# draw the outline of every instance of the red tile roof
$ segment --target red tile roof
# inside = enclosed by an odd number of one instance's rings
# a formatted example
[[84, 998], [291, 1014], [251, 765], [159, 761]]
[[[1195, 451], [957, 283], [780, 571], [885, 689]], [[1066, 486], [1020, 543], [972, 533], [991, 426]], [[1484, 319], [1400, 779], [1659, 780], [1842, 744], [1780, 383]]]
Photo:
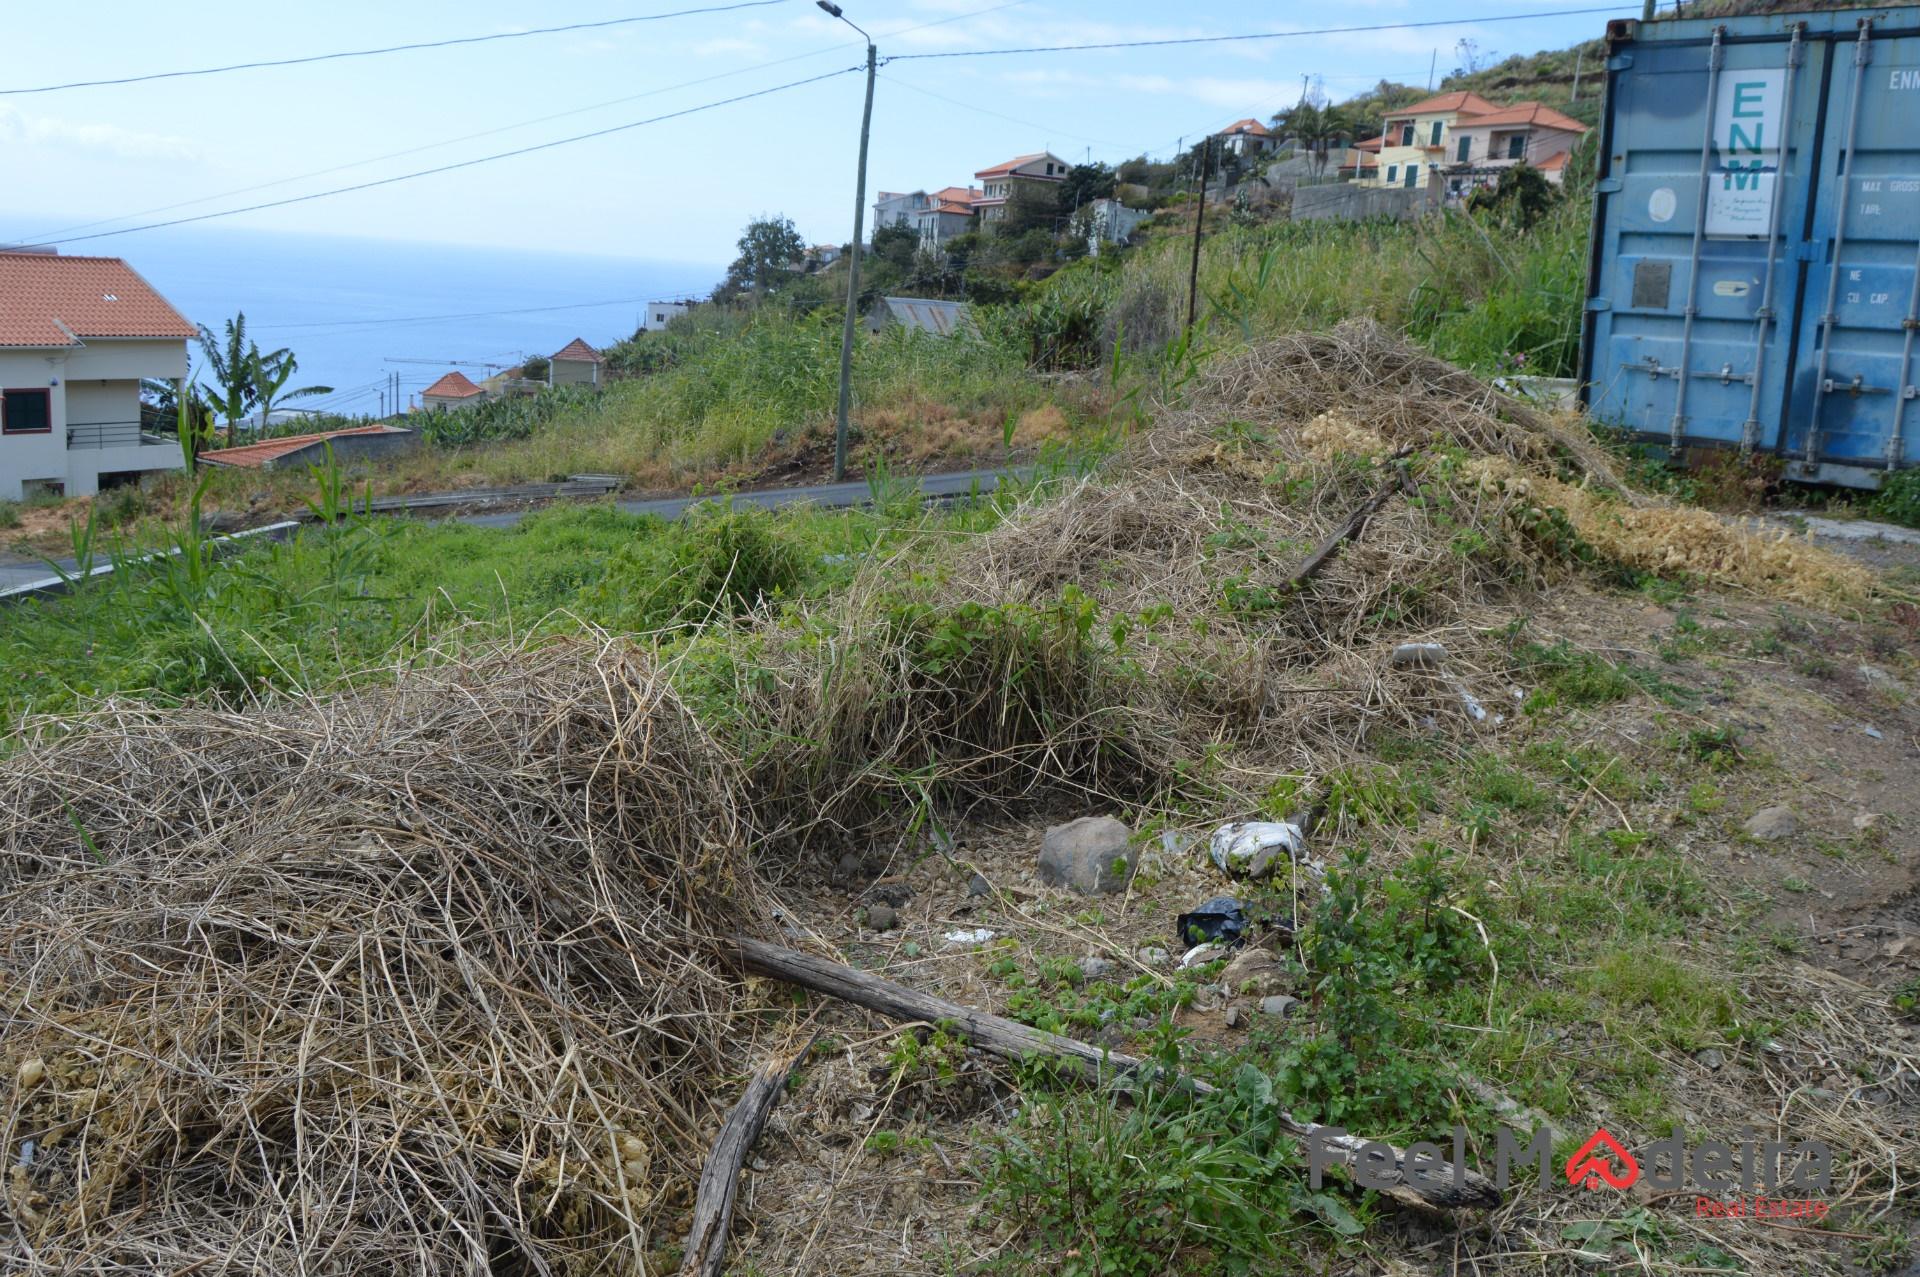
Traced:
[[1259, 136], [1271, 136], [1271, 131], [1257, 120], [1250, 118], [1245, 118], [1228, 125], [1214, 136], [1228, 136], [1240, 133], [1244, 133]]
[[557, 361], [603, 363], [604, 360], [600, 353], [579, 338], [575, 338], [560, 350], [552, 355], [551, 359]]
[[1380, 150], [1385, 140], [1384, 135], [1360, 141], [1354, 144], [1355, 149], [1365, 152], [1376, 152]]
[[1564, 168], [1569, 158], [1569, 153], [1565, 151], [1560, 151], [1540, 162], [1536, 167], [1544, 171], [1556, 171]]
[[443, 376], [422, 392], [422, 397], [453, 398], [463, 398], [483, 393], [480, 388], [461, 372], [453, 371]]
[[[1018, 157], [1007, 162], [975, 173], [975, 177], [988, 178], [1008, 175], [1014, 170], [1026, 164], [1036, 161], [1052, 160], [1055, 164], [1065, 168], [1065, 162], [1049, 153], [1043, 152]], [[1042, 180], [1047, 180], [1044, 174], [1024, 174], [1028, 177], [1038, 177]]]
[[1384, 113], [1386, 119], [1398, 119], [1418, 115], [1448, 113], [1477, 116], [1497, 112], [1502, 108], [1488, 100], [1468, 91], [1458, 91], [1428, 98], [1409, 107]]
[[1587, 126], [1540, 102], [1530, 101], [1514, 104], [1502, 109], [1461, 121], [1459, 127], [1475, 127], [1527, 124], [1579, 133], [1587, 132]]
[[123, 260], [116, 258], [59, 256], [50, 254], [0, 253], [0, 346], [71, 347], [88, 338], [187, 339], [198, 331]]
[[968, 203], [984, 194], [979, 188], [956, 186], [949, 186], [933, 193], [931, 197], [936, 203]]
[[305, 435], [289, 436], [223, 449], [209, 449], [199, 454], [199, 461], [238, 468], [259, 468], [281, 457], [335, 438], [346, 436], [408, 432], [402, 429], [382, 424]]

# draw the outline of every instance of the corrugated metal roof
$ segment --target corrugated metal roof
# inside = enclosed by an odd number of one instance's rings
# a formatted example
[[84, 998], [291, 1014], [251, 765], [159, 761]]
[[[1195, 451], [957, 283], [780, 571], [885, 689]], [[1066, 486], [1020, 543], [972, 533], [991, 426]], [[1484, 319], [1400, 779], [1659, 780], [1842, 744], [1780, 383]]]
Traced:
[[902, 297], [885, 297], [880, 300], [889, 318], [910, 330], [924, 331], [945, 337], [964, 331], [977, 331], [964, 302]]

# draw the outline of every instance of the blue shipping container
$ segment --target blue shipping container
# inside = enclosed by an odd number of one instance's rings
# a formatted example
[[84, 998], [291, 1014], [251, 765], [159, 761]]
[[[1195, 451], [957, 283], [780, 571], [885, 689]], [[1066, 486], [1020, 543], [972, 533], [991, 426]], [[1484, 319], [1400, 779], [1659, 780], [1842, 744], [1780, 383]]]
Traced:
[[1872, 487], [1888, 469], [1920, 464], [1920, 7], [1896, 7], [1611, 24], [1581, 368], [1583, 393], [1593, 416], [1675, 448], [1724, 447], [1779, 454], [1791, 478]]

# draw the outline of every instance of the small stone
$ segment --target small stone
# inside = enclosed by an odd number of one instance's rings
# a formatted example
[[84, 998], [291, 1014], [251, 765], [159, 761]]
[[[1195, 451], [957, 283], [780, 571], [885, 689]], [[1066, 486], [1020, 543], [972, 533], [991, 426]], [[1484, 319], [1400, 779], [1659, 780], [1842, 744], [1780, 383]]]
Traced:
[[1113, 968], [1113, 963], [1107, 959], [1095, 956], [1089, 956], [1080, 960], [1078, 965], [1084, 979], [1089, 980], [1101, 979], [1110, 974]]
[[1882, 822], [1883, 818], [1881, 814], [1870, 812], [1863, 812], [1852, 818], [1852, 825], [1855, 830], [1863, 833], [1868, 832], [1878, 827]]
[[44, 1061], [36, 1056], [22, 1061], [17, 1070], [17, 1082], [20, 1089], [25, 1090], [36, 1087], [44, 1081], [46, 1074], [46, 1067]]
[[1141, 963], [1151, 966], [1165, 965], [1171, 958], [1167, 950], [1156, 946], [1146, 946], [1137, 951], [1136, 956]]
[[991, 883], [981, 874], [976, 872], [971, 875], [967, 885], [966, 892], [967, 898], [978, 898], [990, 895], [992, 891]]
[[895, 907], [884, 903], [877, 903], [870, 906], [867, 911], [867, 924], [870, 929], [879, 932], [891, 931], [898, 926], [898, 916]]
[[1870, 738], [1876, 740], [1880, 740], [1884, 738], [1883, 732], [1875, 727], [1870, 725], [1863, 725], [1861, 729], [1863, 733]]
[[854, 852], [846, 852], [838, 860], [835, 871], [835, 880], [841, 883], [849, 883], [860, 877], [865, 863]]
[[1230, 990], [1239, 991], [1252, 986], [1252, 992], [1264, 994], [1274, 992], [1280, 984], [1280, 967], [1273, 954], [1266, 949], [1250, 948], [1237, 955], [1222, 972], [1221, 980]]
[[1112, 894], [1124, 891], [1132, 875], [1135, 853], [1131, 846], [1131, 830], [1116, 818], [1085, 817], [1045, 830], [1037, 875], [1048, 886], [1069, 888], [1082, 894]]
[[1784, 806], [1775, 806], [1762, 809], [1747, 820], [1742, 828], [1752, 838], [1763, 841], [1776, 841], [1792, 837], [1799, 829], [1799, 818], [1791, 808]]
[[1694, 1059], [1704, 1067], [1712, 1071], [1716, 1071], [1723, 1067], [1725, 1061], [1722, 1053], [1714, 1048], [1706, 1048], [1695, 1053]]
[[1226, 1011], [1224, 1017], [1225, 1028], [1232, 1029], [1239, 1027], [1241, 1015], [1238, 1007], [1229, 1007]]
[[1863, 680], [1872, 683], [1883, 684], [1893, 682], [1893, 676], [1885, 670], [1870, 664], [1862, 664], [1857, 667], [1857, 671]]
[[1298, 999], [1285, 995], [1274, 995], [1260, 999], [1260, 1012], [1265, 1015], [1284, 1018], [1290, 1016], [1294, 1007], [1298, 1005]]
[[871, 898], [883, 904], [897, 908], [906, 904], [913, 894], [911, 887], [903, 880], [897, 877], [877, 880], [869, 889], [868, 893]]
[[1438, 668], [1446, 663], [1448, 654], [1446, 648], [1438, 643], [1418, 642], [1397, 645], [1392, 652], [1391, 663], [1395, 668]]

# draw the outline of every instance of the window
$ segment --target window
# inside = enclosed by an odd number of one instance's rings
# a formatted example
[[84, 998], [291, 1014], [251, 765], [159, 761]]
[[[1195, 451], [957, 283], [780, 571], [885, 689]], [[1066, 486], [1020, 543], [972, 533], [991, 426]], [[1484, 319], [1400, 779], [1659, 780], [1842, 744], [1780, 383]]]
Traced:
[[1410, 121], [1403, 125], [1401, 133], [1401, 146], [1410, 146], [1414, 145], [1415, 125]]
[[1398, 179], [1399, 165], [1388, 165], [1386, 173], [1386, 180], [1389, 185], [1393, 183]]
[[51, 400], [50, 391], [46, 389], [8, 389], [0, 393], [0, 432], [7, 434], [50, 433], [52, 428]]
[[1406, 188], [1415, 188], [1419, 168], [1419, 164], [1409, 164], [1406, 169], [1404, 184]]
[[1516, 134], [1509, 138], [1508, 147], [1508, 159], [1524, 159], [1526, 141], [1525, 136], [1520, 134]]
[[1461, 163], [1470, 160], [1471, 148], [1471, 135], [1463, 135], [1458, 138], [1457, 143], [1456, 160]]
[[1430, 145], [1439, 147], [1442, 137], [1443, 125], [1442, 121], [1437, 120], [1432, 123], [1430, 133]]

